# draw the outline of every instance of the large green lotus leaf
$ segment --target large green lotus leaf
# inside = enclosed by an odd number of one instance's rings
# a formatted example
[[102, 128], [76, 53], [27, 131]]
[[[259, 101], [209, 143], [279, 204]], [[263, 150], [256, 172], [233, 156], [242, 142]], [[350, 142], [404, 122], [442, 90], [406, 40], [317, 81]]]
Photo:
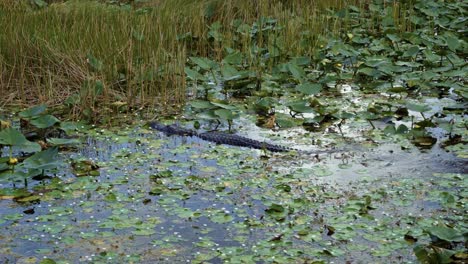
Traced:
[[355, 115], [355, 114], [348, 112], [344, 111], [340, 111], [342, 112], [334, 113], [331, 115], [337, 119], [350, 119], [356, 116]]
[[407, 103], [407, 105], [406, 105], [408, 109], [417, 112], [421, 112], [419, 113], [425, 112], [431, 110], [431, 108], [430, 107], [426, 105], [422, 105], [411, 103]]
[[13, 128], [7, 128], [5, 129], [0, 131], [0, 144], [4, 145], [13, 146], [22, 145], [27, 143], [28, 142], [24, 135], [22, 134], [17, 130]]
[[224, 78], [233, 78], [235, 76], [239, 76], [239, 71], [234, 67], [228, 64], [221, 66], [221, 72]]
[[344, 45], [343, 43], [343, 47], [342, 45], [338, 50], [338, 53], [344, 56], [349, 57], [353, 57], [359, 55], [359, 52], [350, 46], [348, 45]]
[[447, 34], [445, 37], [446, 42], [449, 49], [454, 52], [461, 46], [460, 40], [458, 38], [451, 34]]
[[41, 147], [38, 143], [29, 141], [24, 142], [26, 143], [20, 145], [14, 146], [13, 147], [19, 151], [26, 153], [32, 153], [36, 152], [41, 151]]
[[302, 66], [306, 66], [310, 64], [311, 63], [311, 59], [308, 57], [294, 57], [296, 58], [292, 58], [291, 62], [296, 65]]
[[396, 128], [395, 125], [387, 125], [383, 131], [386, 134], [393, 135], [400, 134], [404, 134], [408, 133], [409, 129], [404, 125], [403, 124], [397, 127], [399, 128]]
[[303, 69], [299, 66], [293, 63], [289, 63], [288, 66], [288, 68], [291, 73], [295, 79], [300, 80], [305, 76], [305, 73]]
[[455, 251], [450, 250], [438, 247], [436, 247], [438, 251], [435, 251], [428, 246], [422, 245], [416, 245], [418, 246], [414, 247], [413, 251], [419, 261], [419, 263], [453, 263], [451, 257], [451, 256], [455, 254]]
[[32, 119], [30, 123], [38, 128], [46, 128], [50, 127], [59, 122], [61, 121], [57, 119], [57, 118], [51, 115], [45, 115]]
[[312, 83], [306, 82], [307, 83], [303, 83], [296, 86], [296, 90], [297, 90], [307, 95], [314, 95], [318, 93], [322, 90], [322, 86], [321, 85], [316, 83]]
[[0, 172], [5, 170], [9, 169], [9, 166], [5, 163], [0, 163]]
[[407, 68], [405, 67], [400, 67], [389, 64], [383, 64], [378, 68], [379, 70], [380, 71], [388, 75], [393, 75], [394, 72], [403, 72], [407, 71]]
[[66, 132], [67, 133], [77, 131], [79, 130], [79, 126], [78, 123], [74, 122], [66, 121], [60, 123], [60, 128]]
[[237, 107], [232, 105], [216, 102], [211, 102], [211, 104], [219, 107], [224, 109], [233, 110], [237, 110]]
[[308, 101], [302, 100], [298, 101], [295, 101], [287, 104], [287, 105], [290, 109], [291, 110], [298, 113], [313, 113], [315, 112], [313, 108], [312, 108], [308, 105]]
[[228, 63], [232, 65], [237, 65], [242, 63], [242, 54], [240, 52], [236, 51], [226, 56], [223, 60], [224, 63]]
[[440, 61], [441, 59], [441, 57], [437, 55], [431, 50], [426, 49], [426, 50], [423, 51], [424, 56], [425, 56], [427, 61], [432, 63], [436, 63]]
[[380, 118], [380, 116], [374, 113], [367, 111], [362, 111], [357, 113], [357, 116], [363, 119], [370, 120], [375, 120], [379, 118]]
[[373, 68], [377, 67], [381, 67], [382, 65], [386, 65], [390, 64], [389, 60], [387, 58], [379, 56], [374, 56], [366, 59], [365, 64], [366, 65]]
[[214, 110], [209, 110], [205, 111], [201, 113], [197, 114], [197, 117], [201, 119], [211, 120], [215, 120], [219, 119], [219, 116], [215, 114]]
[[434, 68], [433, 67], [433, 71], [437, 73], [442, 73], [446, 74], [445, 73], [450, 71], [454, 68], [450, 65], [451, 66], [447, 65], [445, 66]]
[[465, 240], [463, 234], [460, 232], [452, 228], [439, 226], [434, 226], [436, 227], [432, 227], [428, 230], [426, 230], [426, 232], [440, 239], [451, 242], [462, 242]]
[[[460, 70], [455, 70], [448, 72], [443, 75], [446, 77], [455, 77], [464, 76], [466, 74], [467, 70], [465, 69], [458, 69]], [[455, 88], [454, 86], [453, 88]]]
[[359, 68], [358, 73], [366, 74], [364, 75], [370, 76], [376, 78], [380, 77], [382, 74], [377, 70], [373, 68], [365, 67], [360, 69]]
[[223, 72], [224, 79], [226, 82], [231, 81], [242, 80], [250, 77], [251, 78], [255, 77], [255, 72], [251, 71], [238, 71], [236, 75], [228, 76], [226, 76]]
[[386, 35], [391, 41], [395, 42], [399, 42], [401, 39], [398, 35], [394, 34], [388, 34]]
[[207, 78], [198, 72], [187, 67], [186, 66], [184, 70], [188, 78], [192, 80], [199, 80], [203, 81]]
[[44, 151], [38, 152], [26, 159], [24, 161], [21, 165], [25, 168], [30, 169], [35, 169], [39, 170], [52, 169], [57, 167], [60, 163], [57, 159], [58, 151], [58, 147], [53, 147], [55, 148], [50, 148]]
[[237, 116], [233, 111], [226, 109], [218, 109], [213, 112], [218, 116], [223, 119], [230, 120], [231, 120], [237, 117]]
[[42, 104], [43, 105], [32, 106], [34, 107], [28, 108], [28, 109], [21, 112], [18, 115], [23, 118], [29, 118], [37, 116], [43, 113], [46, 109], [46, 105]]
[[190, 102], [190, 104], [193, 108], [202, 109], [210, 109], [214, 108], [214, 106], [211, 102], [207, 101], [206, 101], [196, 100], [198, 101], [194, 101]]
[[417, 55], [420, 49], [419, 46], [415, 45], [410, 47], [404, 52], [403, 57], [412, 57], [416, 55], [416, 53]]
[[[420, 67], [421, 65], [422, 64], [413, 61], [409, 62], [410, 61], [398, 61], [394, 63], [396, 64], [394, 65], [399, 66], [405, 66], [414, 68], [416, 67]], [[408, 69], [406, 68], [405, 68], [406, 70]], [[419, 71], [418, 74], [420, 73]]]
[[210, 70], [216, 66], [216, 63], [206, 58], [198, 57], [190, 57], [191, 60], [201, 68], [205, 70]]
[[63, 122], [60, 122], [60, 128], [66, 132], [68, 134], [72, 132], [80, 131], [84, 132], [90, 130], [91, 126], [83, 122], [74, 122], [67, 121]]
[[275, 120], [277, 125], [282, 128], [289, 128], [294, 127], [301, 124], [302, 121], [294, 118], [289, 115], [278, 113], [276, 115], [276, 120]]
[[261, 97], [260, 99], [255, 102], [255, 105], [260, 107], [269, 108], [274, 106], [278, 104], [278, 100], [272, 97]]
[[419, 74], [418, 75], [419, 79], [427, 80], [431, 80], [435, 78], [437, 78], [441, 75], [439, 74], [429, 70]]

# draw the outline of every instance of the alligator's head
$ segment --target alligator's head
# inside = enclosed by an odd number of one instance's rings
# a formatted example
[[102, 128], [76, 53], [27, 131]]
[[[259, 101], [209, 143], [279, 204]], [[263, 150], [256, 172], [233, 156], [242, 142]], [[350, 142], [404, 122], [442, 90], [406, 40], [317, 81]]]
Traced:
[[152, 122], [148, 125], [153, 129], [163, 132], [168, 135], [173, 135], [188, 136], [192, 136], [196, 134], [196, 132], [192, 130], [180, 127], [176, 124], [166, 125], [163, 124], [158, 122]]
[[149, 125], [151, 128], [159, 131], [163, 131], [163, 132], [167, 130], [167, 126], [161, 123], [157, 122], [151, 122]]

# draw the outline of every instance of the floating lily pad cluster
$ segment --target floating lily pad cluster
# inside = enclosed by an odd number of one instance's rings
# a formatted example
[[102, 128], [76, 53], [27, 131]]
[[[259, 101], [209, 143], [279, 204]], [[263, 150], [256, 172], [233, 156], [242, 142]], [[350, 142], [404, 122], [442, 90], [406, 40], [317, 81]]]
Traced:
[[[54, 116], [46, 113], [46, 105], [39, 105], [30, 108], [19, 113], [21, 128], [17, 129], [10, 126], [0, 129], [0, 146], [6, 146], [2, 152], [0, 156], [0, 178], [15, 182], [25, 181], [27, 184], [27, 179], [32, 178], [42, 179], [47, 174], [57, 172], [57, 168], [64, 162], [58, 160], [58, 147], [75, 145], [81, 142], [75, 139], [58, 138], [63, 131], [68, 131], [73, 130], [73, 125], [67, 121], [62, 123]], [[4, 152], [8, 152], [8, 155], [4, 156]]]

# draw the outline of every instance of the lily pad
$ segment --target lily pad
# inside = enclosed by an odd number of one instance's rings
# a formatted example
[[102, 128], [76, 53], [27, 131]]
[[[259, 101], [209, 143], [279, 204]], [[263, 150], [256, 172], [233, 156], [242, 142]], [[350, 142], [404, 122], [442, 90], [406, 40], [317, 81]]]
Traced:
[[432, 109], [429, 106], [425, 105], [416, 104], [412, 103], [409, 103], [406, 105], [408, 109], [413, 111], [421, 113], [426, 112]]
[[12, 128], [7, 128], [0, 131], [0, 144], [3, 145], [13, 146], [16, 145], [22, 145], [27, 143], [28, 142], [25, 136], [17, 130]]
[[301, 101], [296, 101], [288, 103], [287, 105], [290, 109], [292, 111], [298, 113], [313, 113], [315, 112], [313, 108], [308, 105], [308, 101], [304, 100], [299, 100]]
[[210, 70], [217, 64], [211, 60], [207, 58], [201, 57], [190, 57], [190, 61], [191, 60], [197, 65], [201, 68], [205, 70]]
[[460, 232], [452, 228], [441, 226], [436, 226], [426, 230], [426, 232], [438, 238], [447, 241], [462, 242], [466, 241], [464, 235]]
[[51, 115], [42, 115], [38, 117], [33, 119], [30, 121], [32, 125], [36, 126], [38, 128], [47, 128], [52, 126], [55, 124], [61, 122], [57, 118]]
[[20, 117], [30, 119], [28, 118], [36, 117], [40, 115], [46, 111], [47, 106], [43, 104], [35, 106], [23, 111], [18, 114]]
[[316, 84], [312, 83], [306, 82], [308, 83], [303, 83], [296, 86], [296, 90], [297, 90], [307, 95], [314, 95], [320, 93], [321, 89], [322, 91], [322, 87], [320, 84], [314, 83]]
[[61, 164], [60, 161], [57, 160], [58, 150], [55, 146], [54, 148], [50, 148], [44, 151], [38, 152], [26, 159], [24, 161], [21, 165], [23, 167], [28, 169], [43, 170], [51, 169], [55, 168]]

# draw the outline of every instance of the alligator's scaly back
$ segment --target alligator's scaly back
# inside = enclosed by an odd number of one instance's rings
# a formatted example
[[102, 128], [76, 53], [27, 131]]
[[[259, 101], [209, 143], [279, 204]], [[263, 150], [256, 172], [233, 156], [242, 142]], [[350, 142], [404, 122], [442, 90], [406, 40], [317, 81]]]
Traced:
[[233, 134], [229, 134], [221, 132], [206, 132], [204, 133], [198, 134], [198, 137], [202, 138], [202, 139], [220, 144], [226, 144], [235, 146], [248, 147], [250, 148], [267, 150], [274, 152], [285, 152], [290, 150], [285, 147], [255, 140], [241, 136]]
[[222, 132], [213, 132], [197, 133], [196, 131], [180, 127], [174, 124], [170, 125], [166, 125], [156, 122], [150, 123], [150, 127], [156, 130], [163, 132], [168, 135], [191, 136], [196, 136], [204, 140], [220, 144], [224, 144], [236, 146], [246, 147], [258, 149], [268, 150], [274, 152], [286, 152], [291, 150], [285, 147], [268, 143], [255, 140], [245, 137], [233, 134], [230, 134]]

